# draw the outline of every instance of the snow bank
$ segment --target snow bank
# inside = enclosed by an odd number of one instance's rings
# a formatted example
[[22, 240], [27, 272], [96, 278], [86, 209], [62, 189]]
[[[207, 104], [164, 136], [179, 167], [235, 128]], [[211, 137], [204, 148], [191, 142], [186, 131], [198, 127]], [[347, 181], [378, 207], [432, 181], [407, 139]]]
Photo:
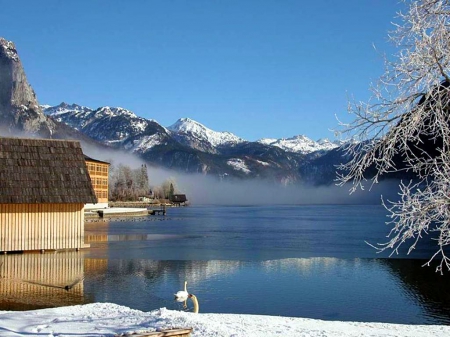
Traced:
[[0, 312], [0, 336], [4, 337], [17, 336], [44, 336], [48, 337], [79, 336], [110, 336], [157, 331], [170, 328], [183, 328], [190, 327], [194, 328], [193, 337], [241, 337], [297, 336], [323, 336], [335, 337], [368, 336], [399, 337], [406, 336], [423, 337], [433, 336], [438, 337], [450, 336], [450, 326], [401, 325], [397, 324], [324, 321], [311, 319], [267, 316], [226, 314], [197, 314], [168, 310], [164, 308], [150, 312], [144, 312], [115, 304], [107, 303], [95, 303], [84, 305], [19, 312]]

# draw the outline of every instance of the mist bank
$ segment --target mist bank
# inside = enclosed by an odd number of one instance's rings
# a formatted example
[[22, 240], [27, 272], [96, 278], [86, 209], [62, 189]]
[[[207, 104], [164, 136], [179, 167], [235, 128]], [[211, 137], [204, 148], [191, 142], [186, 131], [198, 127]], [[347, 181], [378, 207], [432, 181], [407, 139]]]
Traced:
[[248, 180], [228, 182], [218, 181], [207, 176], [193, 175], [191, 176], [181, 175], [176, 178], [178, 185], [182, 191], [185, 191], [189, 200], [192, 204], [213, 205], [263, 205], [286, 204], [368, 204], [381, 205], [381, 196], [386, 199], [392, 200], [397, 198], [398, 185], [398, 181], [389, 181], [383, 182], [377, 185], [370, 191], [358, 191], [350, 195], [349, 188], [332, 185], [328, 186], [282, 185], [269, 182], [254, 180]]
[[[242, 179], [236, 178], [221, 180], [216, 176], [201, 174], [185, 173], [168, 169], [154, 167], [150, 163], [146, 162], [137, 155], [120, 150], [100, 148], [94, 145], [82, 141], [83, 152], [92, 158], [108, 162], [115, 166], [122, 164], [134, 169], [138, 168], [143, 164], [147, 164], [150, 187], [160, 186], [167, 180], [174, 181], [175, 193], [185, 194], [192, 205], [264, 205], [287, 204], [368, 204], [381, 205], [381, 195], [386, 199], [394, 200], [398, 199], [398, 181], [385, 181], [375, 185], [371, 190], [358, 191], [350, 195], [348, 187], [339, 187], [334, 185], [320, 186], [303, 185], [298, 183], [286, 186], [269, 181], [254, 179]], [[14, 137], [22, 137], [31, 138], [38, 137], [18, 131], [14, 133]], [[0, 135], [9, 136], [4, 131], [0, 129]]]
[[368, 204], [381, 205], [381, 196], [386, 199], [393, 200], [398, 199], [398, 180], [389, 180], [383, 181], [364, 191], [359, 190], [352, 194], [349, 193], [350, 186], [339, 187], [335, 185], [317, 186], [294, 184], [286, 186], [269, 181], [253, 179], [246, 180], [242, 179], [222, 180], [215, 176], [210, 176], [202, 174], [183, 173], [178, 171], [153, 167], [136, 155], [115, 150], [107, 151], [87, 147], [82, 148], [88, 156], [109, 162], [115, 166], [121, 164], [129, 166], [133, 169], [138, 168], [143, 164], [147, 164], [150, 186], [158, 186], [168, 179], [174, 182], [176, 193], [186, 194], [190, 203], [196, 205], [258, 205], [281, 204]]

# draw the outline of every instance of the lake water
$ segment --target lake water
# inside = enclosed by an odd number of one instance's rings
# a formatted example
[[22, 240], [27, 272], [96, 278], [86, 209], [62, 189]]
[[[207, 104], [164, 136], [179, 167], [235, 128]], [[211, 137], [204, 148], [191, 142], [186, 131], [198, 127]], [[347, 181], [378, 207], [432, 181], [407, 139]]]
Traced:
[[[306, 206], [215, 206], [170, 208], [167, 216], [155, 216], [94, 221], [86, 224], [86, 239], [92, 247], [84, 251], [53, 254], [8, 254], [0, 257], [0, 310], [19, 310], [96, 302], [112, 302], [147, 311], [163, 307], [176, 310], [186, 310], [173, 299], [173, 294], [183, 288], [184, 281], [188, 280], [188, 290], [199, 298], [201, 312], [276, 315], [315, 318], [328, 320], [367, 321], [420, 324], [450, 324], [450, 305], [449, 276], [435, 273], [435, 267], [421, 268], [434, 249], [428, 244], [421, 244], [410, 258], [388, 259], [386, 255], [378, 255], [365, 241], [373, 243], [385, 241], [389, 227], [385, 226], [386, 212], [382, 207], [371, 205], [312, 205]], [[82, 279], [69, 292], [58, 287]], [[187, 310], [192, 310], [190, 302]]]

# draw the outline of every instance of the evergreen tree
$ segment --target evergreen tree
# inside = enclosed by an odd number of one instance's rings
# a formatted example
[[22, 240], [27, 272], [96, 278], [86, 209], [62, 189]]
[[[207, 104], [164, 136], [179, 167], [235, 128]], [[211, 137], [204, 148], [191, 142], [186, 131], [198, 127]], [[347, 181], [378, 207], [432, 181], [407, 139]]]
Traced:
[[174, 188], [173, 183], [170, 183], [170, 185], [168, 199], [172, 201], [174, 193]]

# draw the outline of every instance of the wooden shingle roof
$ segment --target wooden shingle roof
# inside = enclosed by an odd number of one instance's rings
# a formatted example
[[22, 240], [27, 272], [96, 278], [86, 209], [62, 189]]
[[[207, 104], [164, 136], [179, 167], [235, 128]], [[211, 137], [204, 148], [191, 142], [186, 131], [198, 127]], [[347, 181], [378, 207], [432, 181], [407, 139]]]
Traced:
[[0, 138], [0, 203], [6, 204], [15, 203], [96, 203], [97, 201], [87, 169], [80, 143], [77, 141], [38, 139]]
[[108, 162], [103, 161], [95, 159], [92, 158], [86, 155], [84, 155], [85, 161], [88, 161], [98, 163], [110, 165], [110, 163]]

